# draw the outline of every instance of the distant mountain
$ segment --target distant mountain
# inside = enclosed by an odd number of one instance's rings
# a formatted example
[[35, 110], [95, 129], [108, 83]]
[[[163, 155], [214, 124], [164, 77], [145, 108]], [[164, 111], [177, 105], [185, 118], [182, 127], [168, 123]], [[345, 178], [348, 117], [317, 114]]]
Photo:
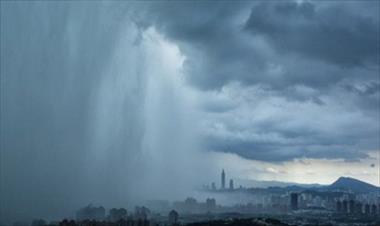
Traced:
[[343, 190], [349, 190], [360, 193], [379, 192], [380, 192], [380, 188], [371, 184], [361, 181], [360, 180], [348, 177], [340, 177], [340, 178], [330, 185], [326, 187], [327, 189], [332, 190], [340, 189]]
[[264, 181], [254, 180], [238, 179], [234, 179], [237, 186], [241, 185], [244, 187], [253, 188], [273, 188], [277, 187], [290, 190], [299, 190], [308, 189], [322, 191], [342, 190], [347, 191], [351, 191], [361, 193], [380, 192], [380, 187], [375, 186], [371, 184], [353, 178], [347, 177], [341, 177], [330, 185], [312, 184], [304, 184], [288, 182], [274, 181]]
[[252, 187], [257, 188], [279, 187], [283, 188], [297, 186], [297, 187], [310, 188], [321, 187], [324, 185], [316, 184], [304, 184], [291, 182], [273, 181], [275, 180], [269, 181], [263, 181], [247, 179], [236, 179], [238, 178], [234, 179], [235, 184], [238, 186], [242, 185], [244, 187], [248, 187], [248, 188]]

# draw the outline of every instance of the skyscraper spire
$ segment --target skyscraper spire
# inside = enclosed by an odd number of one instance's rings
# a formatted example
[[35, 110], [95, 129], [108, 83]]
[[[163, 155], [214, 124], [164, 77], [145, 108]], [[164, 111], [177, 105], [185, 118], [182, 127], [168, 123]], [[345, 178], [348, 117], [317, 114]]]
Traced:
[[225, 173], [224, 169], [222, 169], [221, 178], [221, 189], [224, 190], [225, 188]]

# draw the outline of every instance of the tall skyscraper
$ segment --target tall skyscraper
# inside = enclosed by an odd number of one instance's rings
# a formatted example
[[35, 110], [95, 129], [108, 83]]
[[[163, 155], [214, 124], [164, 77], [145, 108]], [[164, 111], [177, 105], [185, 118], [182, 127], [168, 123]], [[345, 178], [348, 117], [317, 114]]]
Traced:
[[221, 189], [224, 190], [225, 188], [225, 173], [223, 168], [221, 176]]
[[290, 202], [291, 206], [290, 204], [292, 210], [297, 210], [298, 208], [298, 194], [296, 193], [291, 193], [290, 198], [291, 196], [291, 204]]
[[233, 179], [230, 179], [229, 184], [229, 189], [232, 190], [234, 189]]

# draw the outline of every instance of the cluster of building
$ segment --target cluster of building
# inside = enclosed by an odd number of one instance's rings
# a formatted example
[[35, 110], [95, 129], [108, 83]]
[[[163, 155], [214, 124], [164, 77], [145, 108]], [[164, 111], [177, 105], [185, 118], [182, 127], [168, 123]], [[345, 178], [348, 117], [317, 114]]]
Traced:
[[104, 207], [100, 206], [101, 207], [97, 207], [90, 205], [87, 206], [81, 209], [76, 212], [76, 219], [80, 221], [83, 220], [98, 220], [96, 221], [104, 220], [106, 217], [106, 211]]
[[[98, 207], [90, 205], [79, 210], [76, 215], [76, 220], [64, 220], [55, 225], [64, 226], [139, 226], [164, 225], [177, 225], [181, 224], [185, 225], [192, 222], [202, 221], [206, 222], [214, 219], [238, 218], [250, 216], [257, 216], [257, 214], [274, 214], [278, 216], [282, 216], [281, 221], [288, 223], [295, 223], [298, 225], [308, 225], [320, 222], [332, 223], [329, 225], [345, 225], [343, 224], [338, 224], [339, 217], [346, 219], [356, 220], [361, 218], [364, 221], [380, 219], [380, 198], [376, 201], [370, 202], [370, 200], [376, 200], [372, 196], [364, 195], [356, 195], [352, 193], [304, 191], [281, 193], [273, 191], [265, 194], [257, 192], [249, 195], [256, 196], [256, 202], [240, 202], [235, 205], [217, 205], [216, 198], [207, 198], [204, 202], [198, 201], [192, 197], [187, 198], [183, 201], [178, 201], [171, 204], [167, 201], [154, 202], [158, 207], [165, 207], [164, 211], [159, 211], [159, 209], [150, 209], [144, 206], [136, 207], [134, 211], [130, 213], [125, 208], [112, 208], [107, 213], [104, 207]], [[45, 226], [48, 225], [41, 221], [36, 221], [31, 226]], [[220, 195], [233, 195], [240, 192], [216, 192]], [[179, 220], [179, 212], [182, 216]]]
[[186, 212], [218, 212], [229, 211], [243, 213], [278, 213], [283, 214], [295, 212], [334, 213], [355, 214], [376, 215], [380, 215], [380, 199], [378, 193], [369, 193], [361, 194], [350, 191], [338, 189], [331, 190], [315, 189], [304, 189], [301, 187], [288, 187], [282, 188], [278, 187], [264, 188], [244, 188], [234, 189], [234, 182], [231, 178], [228, 189], [226, 186], [226, 174], [223, 168], [221, 173], [220, 182], [220, 188], [217, 189], [215, 183], [211, 183], [211, 188], [205, 187], [206, 192], [213, 192], [212, 194], [224, 200], [232, 200], [237, 205], [223, 206], [216, 206], [216, 202], [214, 198], [212, 204], [202, 203], [197, 203], [195, 199], [190, 198], [183, 202], [179, 202], [172, 208]]
[[[211, 183], [211, 190], [208, 186], [205, 190], [206, 197], [213, 197], [199, 202], [194, 197], [189, 197], [182, 201], [178, 201], [171, 203], [166, 200], [156, 200], [148, 201], [145, 206], [136, 207], [133, 213], [128, 213], [126, 209], [122, 208], [111, 208], [107, 215], [104, 207], [97, 207], [90, 205], [79, 210], [76, 215], [76, 221], [72, 220], [66, 220], [59, 223], [62, 226], [90, 225], [95, 226], [115, 225], [122, 226], [147, 226], [160, 224], [161, 225], [179, 225], [179, 213], [181, 213], [181, 223], [184, 224], [202, 220], [206, 222], [213, 219], [226, 217], [229, 218], [238, 218], [241, 216], [255, 216], [255, 214], [272, 214], [286, 216], [283, 220], [286, 222], [295, 222], [300, 225], [309, 225], [314, 220], [331, 223], [333, 225], [338, 225], [336, 221], [331, 221], [331, 216], [333, 216], [356, 219], [361, 218], [365, 220], [370, 218], [380, 220], [380, 197], [378, 192], [366, 193], [356, 193], [351, 191], [336, 189], [331, 190], [325, 189], [304, 189], [301, 187], [242, 188], [234, 189], [234, 181], [230, 178], [228, 188], [226, 185], [226, 173], [222, 169], [220, 180], [220, 188], [217, 189], [215, 183]], [[35, 221], [33, 226], [45, 226], [41, 221]], [[305, 216], [302, 220], [296, 219], [300, 216]], [[218, 206], [215, 198], [218, 198], [219, 203]], [[315, 219], [311, 216], [319, 216]]]
[[[226, 183], [226, 175], [224, 170], [223, 168], [221, 175], [220, 191], [221, 190], [227, 190]], [[230, 179], [229, 181], [229, 185], [228, 189], [230, 190], [234, 190], [234, 183], [233, 179]], [[214, 181], [213, 183], [212, 181], [211, 186], [211, 190], [218, 190]], [[206, 189], [208, 188], [207, 186]]]
[[325, 210], [338, 213], [347, 214], [353, 214], [380, 215], [380, 200], [376, 200], [375, 198], [370, 199], [370, 197], [362, 196], [357, 196], [352, 193], [344, 193], [335, 195], [323, 192], [324, 196], [314, 195], [310, 193], [306, 192], [302, 193], [290, 193], [290, 204], [291, 210], [307, 209], [315, 208], [313, 209]]
[[322, 192], [322, 193], [310, 191], [305, 191], [301, 192], [294, 192], [290, 193], [289, 197], [290, 203], [289, 202], [290, 210], [293, 211], [302, 209], [304, 210], [308, 209], [309, 210], [326, 210], [333, 211], [335, 207], [335, 201], [338, 196], [337, 197], [327, 192]]
[[380, 215], [380, 204], [370, 203], [363, 203], [359, 201], [351, 200], [337, 200], [336, 205], [336, 211], [339, 213], [358, 214], [376, 215]]
[[[111, 223], [117, 223], [118, 225], [133, 226], [143, 226], [156, 225], [155, 218], [151, 212], [148, 208], [143, 206], [142, 207], [136, 206], [134, 213], [129, 214], [125, 208], [113, 208], [109, 210], [109, 214], [107, 216], [105, 208], [101, 206], [97, 207], [90, 205], [87, 206], [77, 211], [76, 216], [76, 221], [70, 220], [63, 221], [58, 225], [62, 225], [66, 226], [71, 225], [74, 223], [81, 222], [81, 225], [93, 225], [94, 222], [103, 222], [108, 224]], [[169, 225], [176, 225], [178, 222], [179, 215], [177, 211], [171, 210], [168, 215], [167, 219], [165, 222]]]
[[213, 212], [217, 210], [216, 200], [213, 198], [207, 198], [205, 202], [198, 202], [195, 198], [191, 197], [190, 197], [183, 201], [178, 201], [173, 203], [173, 209], [174, 209], [182, 213], [200, 213]]

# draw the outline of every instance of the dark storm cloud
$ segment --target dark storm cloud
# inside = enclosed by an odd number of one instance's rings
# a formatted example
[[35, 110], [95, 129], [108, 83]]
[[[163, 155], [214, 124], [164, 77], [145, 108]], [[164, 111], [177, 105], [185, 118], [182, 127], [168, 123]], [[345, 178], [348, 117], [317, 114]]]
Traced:
[[375, 95], [380, 92], [380, 83], [378, 82], [371, 82], [367, 84], [365, 84], [361, 87], [356, 87], [352, 85], [344, 85], [343, 87], [349, 91], [354, 92], [360, 95], [365, 96], [370, 96]]
[[[197, 2], [162, 2], [146, 5], [147, 12], [145, 16], [137, 15], [137, 21], [143, 21], [144, 26], [154, 25], [171, 40], [177, 43], [187, 57], [185, 64], [189, 82], [201, 89], [217, 89], [232, 81], [237, 81], [247, 85], [262, 83], [268, 84], [277, 89], [286, 88], [297, 83], [324, 88], [341, 80], [348, 77], [357, 77], [358, 72], [364, 77], [376, 78], [378, 69], [379, 51], [379, 15], [374, 9], [380, 4], [368, 2], [352, 4], [336, 3], [326, 4], [322, 2], [308, 2], [298, 3], [291, 1], [279, 2], [275, 1], [241, 2], [228, 2], [201, 1]], [[352, 72], [350, 67], [359, 67], [356, 72]]]
[[[323, 158], [330, 159], [343, 158], [350, 161], [356, 161], [369, 156], [366, 153], [360, 150], [360, 146], [356, 133], [353, 137], [349, 134], [345, 133], [340, 136], [329, 136], [332, 134], [322, 134], [316, 131], [308, 131], [308, 128], [295, 130], [291, 128], [284, 129], [280, 128], [267, 128], [272, 124], [267, 122], [267, 126], [257, 124], [255, 131], [248, 132], [244, 135], [231, 136], [231, 134], [225, 136], [212, 134], [204, 139], [205, 145], [211, 150], [215, 150], [230, 153], [235, 153], [246, 158], [270, 162], [278, 162], [289, 161], [298, 158]], [[244, 133], [244, 129], [236, 129], [234, 133]], [[370, 142], [376, 142], [375, 139]], [[371, 134], [366, 134], [370, 136]]]
[[[208, 149], [226, 152], [234, 152], [247, 158], [269, 161], [282, 161], [300, 157], [321, 158], [343, 158], [349, 160], [364, 158], [368, 150], [379, 149], [378, 144], [379, 127], [378, 122], [380, 94], [379, 87], [379, 10], [379, 3], [375, 1], [351, 2], [341, 2], [305, 1], [298, 3], [294, 1], [220, 2], [202, 1], [204, 2], [155, 3], [146, 7], [149, 13], [143, 19], [145, 26], [154, 26], [170, 40], [177, 44], [186, 57], [185, 70], [188, 82], [200, 90], [202, 98], [202, 107], [206, 115], [204, 122], [204, 143]], [[273, 105], [261, 103], [267, 101]]]
[[[215, 150], [230, 153], [235, 153], [245, 158], [270, 162], [277, 162], [290, 161], [297, 158], [336, 159], [345, 156], [345, 161], [357, 161], [368, 156], [368, 155], [353, 148], [349, 145], [334, 145], [330, 144], [322, 145], [318, 143], [318, 145], [307, 144], [301, 145], [296, 143], [292, 144], [283, 144], [275, 142], [271, 143], [271, 142], [264, 143], [255, 141], [250, 141], [232, 140], [220, 139], [214, 140], [211, 137], [207, 142], [209, 150]], [[212, 139], [212, 143], [208, 141]]]
[[[237, 79], [248, 80], [255, 80], [251, 73], [264, 66], [263, 57], [250, 46], [251, 40], [246, 40], [244, 36], [241, 36], [244, 23], [252, 3], [245, 1], [224, 2], [208, 1], [190, 1], [186, 2], [158, 2], [145, 6], [148, 12], [146, 16], [136, 15], [138, 19], [143, 26], [153, 25], [167, 36], [167, 38], [173, 41], [180, 46], [182, 51], [188, 56], [185, 66], [187, 73], [189, 82], [202, 89], [210, 89], [222, 87], [226, 82]], [[249, 62], [253, 62], [253, 68]]]
[[[118, 14], [112, 17], [114, 21], [121, 21], [126, 8], [134, 14], [133, 21], [143, 30], [153, 26], [168, 39], [178, 46], [186, 57], [184, 66], [187, 81], [202, 92], [215, 94], [203, 97], [201, 107], [207, 116], [206, 125], [221, 123], [228, 126], [227, 131], [235, 133], [243, 132], [253, 136], [266, 134], [264, 143], [254, 139], [227, 138], [219, 134], [217, 129], [205, 132], [207, 147], [215, 150], [236, 152], [245, 157], [270, 160], [290, 159], [299, 156], [358, 158], [364, 154], [357, 149], [376, 148], [377, 129], [370, 125], [377, 125], [379, 110], [379, 66], [376, 60], [379, 56], [379, 16], [376, 2], [341, 3], [276, 1], [219, 1], [203, 1], [159, 2], [132, 3], [127, 7], [119, 7]], [[34, 59], [41, 64], [53, 56], [55, 60], [41, 71], [42, 67], [20, 62], [20, 79], [25, 80], [23, 92], [14, 94], [15, 102], [25, 98], [37, 101], [33, 106], [18, 105], [19, 112], [30, 111], [30, 117], [45, 117], [53, 122], [65, 111], [64, 117], [72, 117], [78, 120], [86, 114], [77, 107], [86, 105], [95, 79], [82, 79], [88, 75], [96, 76], [115, 41], [112, 36], [103, 35], [93, 24], [103, 24], [106, 31], [117, 32], [118, 27], [110, 27], [111, 21], [96, 20], [97, 14], [101, 15], [102, 11], [94, 7], [94, 23], [79, 29], [75, 26], [67, 25], [71, 11], [62, 6], [61, 15], [55, 15], [56, 19], [44, 20], [48, 27], [38, 36], [32, 32], [34, 27], [27, 27], [23, 31], [33, 34], [30, 38], [42, 45], [41, 41], [50, 36], [50, 41], [45, 43], [46, 48], [39, 50], [30, 46], [25, 48], [27, 57], [44, 50]], [[3, 37], [10, 47], [3, 48], [2, 55], [7, 52], [6, 63], [21, 58], [17, 53], [7, 53], [13, 43], [26, 43], [26, 35], [8, 36]], [[301, 129], [297, 126], [276, 126], [284, 111], [292, 112], [284, 119], [297, 125], [310, 123]], [[351, 121], [364, 121], [359, 126], [361, 133], [350, 133], [344, 130]], [[274, 109], [267, 106], [254, 107], [260, 102], [258, 98], [269, 101], [276, 98], [284, 98], [272, 104], [281, 107]], [[256, 118], [258, 114], [272, 115], [273, 120], [249, 124], [249, 119]], [[304, 120], [305, 114], [321, 116], [321, 123], [316, 125]], [[71, 52], [73, 57], [79, 52], [89, 55], [86, 61], [65, 58]], [[223, 90], [234, 82], [240, 83], [239, 87], [226, 97]], [[53, 98], [45, 101], [46, 89], [50, 92], [57, 91], [56, 97], [62, 101], [58, 102]], [[69, 42], [73, 38], [79, 45], [71, 49], [65, 48], [61, 43]], [[237, 124], [236, 118], [247, 119], [247, 125], [257, 129], [252, 130]], [[73, 68], [72, 79], [68, 80], [59, 74], [65, 73], [66, 68]], [[325, 123], [337, 124], [337, 120], [340, 124], [329, 131], [321, 130]], [[344, 123], [332, 116], [342, 112], [348, 117]], [[371, 144], [357, 144], [365, 136], [371, 137]], [[41, 133], [35, 132], [33, 136], [44, 136], [52, 131], [41, 129]], [[66, 142], [80, 142], [80, 137], [72, 133], [73, 138]], [[34, 78], [23, 77], [24, 71], [35, 74]], [[7, 34], [13, 34], [11, 26], [3, 26]], [[26, 115], [20, 113], [11, 117], [16, 121]], [[57, 109], [53, 115], [44, 102]], [[71, 126], [62, 119], [57, 126]], [[271, 134], [276, 134], [287, 143], [274, 139]], [[250, 88], [258, 85], [257, 93], [251, 93]], [[10, 78], [6, 87], [16, 86]], [[66, 33], [80, 32], [75, 36], [65, 36]], [[76, 102], [64, 102], [75, 96]], [[89, 23], [90, 19], [82, 18], [83, 24]], [[61, 95], [69, 86], [72, 91]], [[47, 85], [39, 82], [45, 76]], [[21, 126], [18, 131], [31, 131]], [[342, 151], [335, 152], [337, 144]], [[305, 154], [311, 148], [314, 154]], [[299, 146], [289, 149], [292, 143]], [[97, 43], [98, 48], [92, 48], [93, 43]], [[24, 21], [19, 21], [20, 25], [28, 24]], [[64, 32], [60, 27], [68, 27]], [[245, 96], [240, 100], [235, 96]], [[98, 53], [103, 57], [94, 57]], [[324, 145], [316, 149], [315, 145]], [[42, 86], [35, 90], [34, 86]]]
[[[264, 35], [279, 51], [288, 52], [293, 52], [307, 57], [314, 58], [343, 66], [362, 66], [371, 63], [378, 63], [379, 59], [380, 44], [379, 39], [379, 20], [378, 16], [374, 18], [365, 14], [361, 15], [356, 15], [349, 11], [354, 9], [350, 9], [343, 4], [330, 7], [316, 7], [313, 3], [307, 2], [302, 3], [290, 2], [277, 3], [275, 2], [264, 2], [253, 8], [250, 16], [246, 24], [245, 28], [255, 35]], [[372, 7], [379, 8], [379, 3], [374, 1]]]
[[[243, 157], [267, 161], [285, 161], [297, 158], [324, 158], [331, 159], [340, 158], [348, 160], [359, 160], [368, 156], [367, 151], [378, 150], [379, 138], [379, 92], [369, 97], [364, 97], [342, 86], [337, 86], [328, 92], [322, 93], [317, 90], [302, 86], [297, 86], [292, 89], [287, 89], [286, 94], [258, 86], [243, 87], [239, 85], [226, 86], [222, 91], [212, 95], [209, 93], [202, 97], [211, 102], [215, 98], [217, 103], [223, 98], [225, 103], [235, 103], [226, 111], [207, 111], [204, 121], [204, 145], [211, 150], [237, 153]], [[366, 85], [355, 87], [364, 92]], [[218, 98], [212, 97], [215, 94]]]

